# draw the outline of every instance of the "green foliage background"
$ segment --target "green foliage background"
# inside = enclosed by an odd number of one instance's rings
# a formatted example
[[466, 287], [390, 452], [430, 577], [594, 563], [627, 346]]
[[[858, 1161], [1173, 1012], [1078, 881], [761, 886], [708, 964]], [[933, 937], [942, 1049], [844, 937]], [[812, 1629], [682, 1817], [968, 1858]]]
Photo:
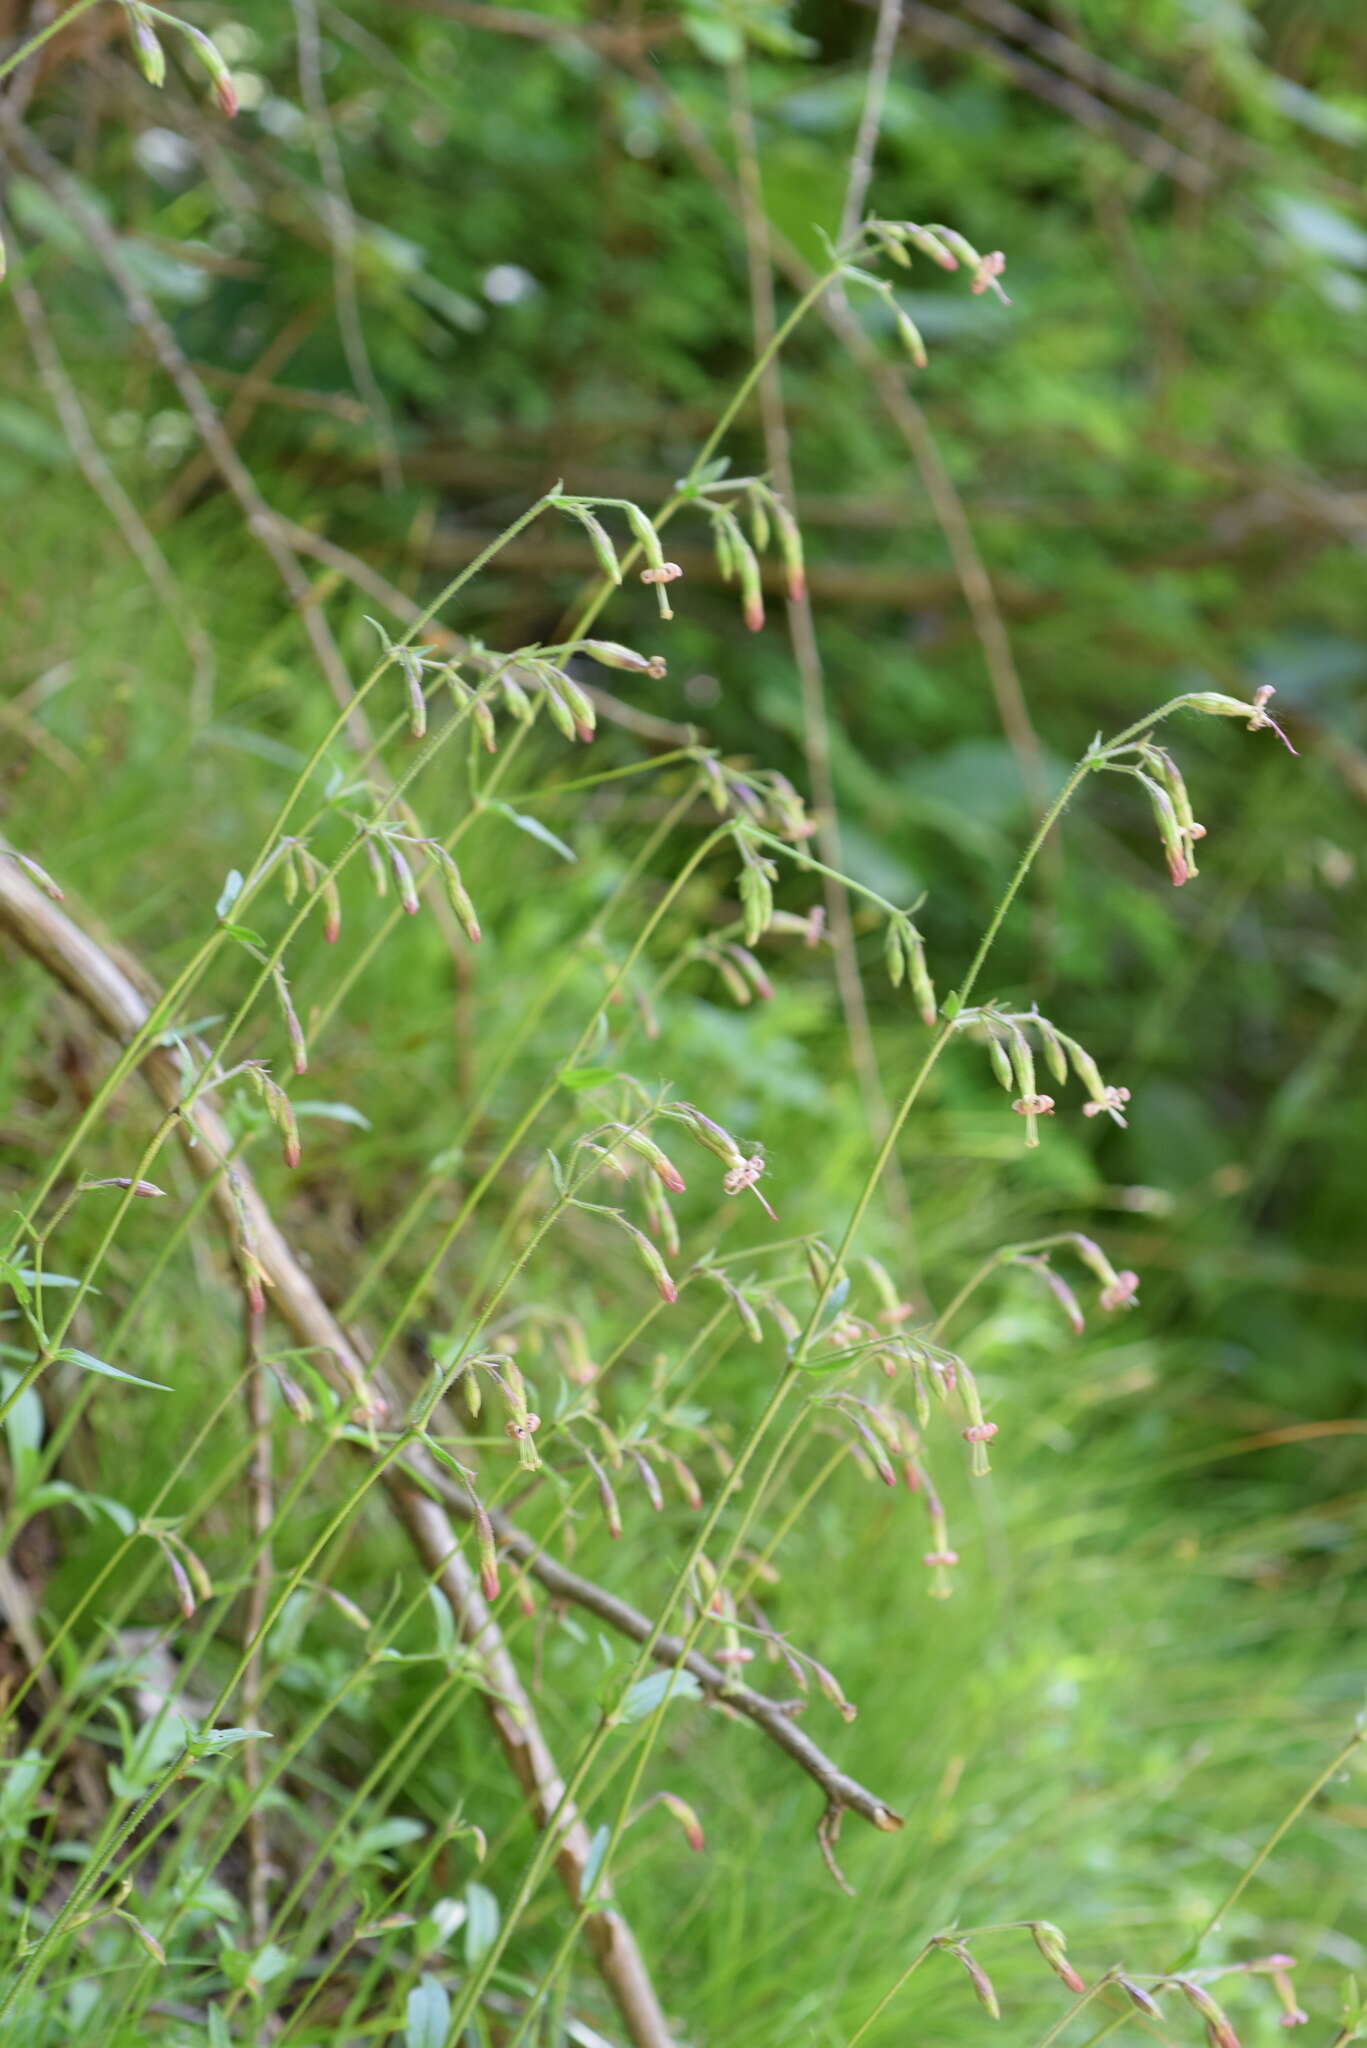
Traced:
[[[1024, 1283], [997, 1285], [965, 1344], [1003, 1425], [988, 1488], [948, 1488], [964, 1562], [947, 1606], [927, 1599], [918, 1511], [843, 1467], [790, 1528], [769, 1607], [860, 1705], [851, 1729], [819, 1702], [807, 1719], [908, 1815], [896, 1839], [845, 1829], [846, 1901], [809, 1848], [813, 1793], [747, 1729], [679, 1707], [657, 1773], [705, 1818], [705, 1863], [649, 1821], [627, 1838], [622, 1893], [688, 2041], [842, 2043], [930, 1930], [1038, 1914], [1063, 1924], [1084, 1967], [1165, 1968], [1347, 1733], [1361, 1701], [1363, 1182], [1363, 804], [1367, 791], [1362, 171], [1367, 75], [1351, 6], [1083, 0], [1054, 16], [1081, 47], [1177, 99], [1175, 115], [1124, 114], [1209, 174], [1184, 185], [1028, 89], [969, 9], [968, 48], [943, 47], [913, 8], [895, 62], [870, 199], [883, 217], [946, 221], [1008, 258], [1009, 310], [919, 268], [904, 295], [932, 354], [915, 386], [988, 562], [1052, 781], [1088, 744], [1184, 688], [1270, 685], [1300, 758], [1217, 721], [1172, 735], [1208, 831], [1200, 881], [1173, 892], [1139, 798], [1096, 779], [993, 967], [991, 993], [1046, 1008], [1134, 1092], [1126, 1132], [1060, 1114], [1029, 1155], [985, 1067], [964, 1047], [943, 1063], [903, 1149], [917, 1242], [879, 1222], [868, 1247], [940, 1301], [1001, 1241], [1083, 1227], [1143, 1274], [1142, 1312], [1072, 1340]], [[104, 210], [185, 350], [226, 402], [284, 329], [295, 338], [239, 442], [269, 500], [422, 595], [551, 482], [661, 501], [753, 355], [743, 246], [735, 214], [680, 139], [679, 115], [730, 165], [726, 65], [747, 65], [771, 222], [811, 261], [838, 217], [871, 29], [862, 6], [537, 6], [565, 35], [502, 33], [459, 5], [324, 8], [325, 85], [357, 222], [356, 269], [367, 348], [393, 420], [405, 481], [388, 492], [339, 337], [317, 138], [301, 108], [292, 10], [260, 1], [196, 13], [240, 74], [243, 114], [226, 130], [183, 76], [155, 97], [115, 43], [43, 84], [28, 119]], [[7, 308], [0, 469], [7, 535], [1, 789], [6, 827], [162, 979], [180, 963], [330, 712], [296, 624], [230, 500], [202, 480], [157, 534], [218, 659], [212, 704], [194, 698], [184, 647], [82, 479]], [[952, 986], [1029, 830], [1030, 813], [939, 528], [868, 384], [812, 320], [783, 361], [851, 871], [918, 912], [941, 986]], [[575, 868], [483, 829], [472, 873], [487, 938], [453, 1030], [446, 953], [425, 920], [404, 928], [351, 989], [315, 1078], [370, 1128], [314, 1120], [302, 1183], [260, 1169], [329, 1283], [383, 1230], [509, 1030], [677, 787], [663, 773], [539, 811], [580, 855]], [[651, 1069], [768, 1148], [784, 1230], [829, 1230], [851, 1203], [870, 1147], [826, 962], [789, 955], [772, 1004], [738, 1013], [702, 970], [675, 985]], [[4, 205], [102, 449], [148, 517], [192, 456], [189, 426], [79, 235], [20, 163]], [[702, 557], [678, 587], [667, 683], [611, 677], [635, 703], [804, 782], [799, 695], [779, 602], [753, 639]], [[169, 1401], [100, 1399], [68, 1446], [66, 1477], [135, 1506], [235, 1370], [231, 1287], [184, 1255], [179, 1288], [141, 1317], [134, 1370], [175, 1386]], [[1211, 1959], [1294, 1950], [1319, 2041], [1330, 2037], [1343, 1971], [1363, 1963], [1362, 1785], [1317, 1800], [1213, 1939]], [[34, 969], [7, 957], [0, 1039], [0, 1169], [17, 1195], [77, 1111], [95, 1051]], [[499, 1896], [525, 1850], [478, 1718], [460, 1716], [358, 1823], [478, 1821], [497, 1851], [477, 1880]], [[362, 1684], [290, 1783], [281, 1828], [304, 1841], [416, 1707], [419, 1666]], [[543, 529], [469, 592], [452, 624], [503, 647], [550, 634], [589, 566]], [[602, 1673], [595, 1631], [571, 1621], [541, 1635], [547, 1729], [572, 1750]], [[600, 1244], [564, 1235], [535, 1280], [602, 1344], [617, 1327], [619, 1278]], [[32, 1557], [46, 1627], [71, 1608], [114, 1535], [54, 1505]], [[932, 1966], [869, 2040], [978, 2040], [984, 2018], [949, 1962]], [[281, 1711], [303, 1717], [354, 1653], [334, 1616], [282, 1651]], [[1063, 2008], [1037, 1958], [1008, 1942], [991, 1954], [1013, 2040], [1034, 2041]], [[599, 972], [586, 960], [500, 1086], [502, 1108], [558, 1058]], [[879, 930], [860, 925], [881, 1067], [896, 1093], [920, 1033], [881, 979]], [[366, 1607], [382, 1604], [403, 1554], [378, 1521], [349, 1541], [337, 1581]], [[667, 1562], [620, 1558], [587, 1519], [578, 1562], [648, 1606]], [[732, 1354], [700, 1399], [724, 1438], [757, 1400], [766, 1367]], [[93, 2023], [88, 1971], [131, 1967], [110, 1933], [27, 2040]], [[368, 600], [333, 579], [328, 609], [358, 670], [369, 658]], [[140, 1214], [105, 1284], [120, 1308], [160, 1238]], [[608, 629], [636, 646], [661, 642], [649, 593], [625, 590]], [[489, 1235], [443, 1276], [432, 1331], [455, 1321]], [[527, 1923], [510, 1982], [536, 1974], [556, 1936], [552, 1910]], [[1272, 2004], [1240, 1989], [1230, 2002], [1249, 2041], [1277, 2039]], [[403, 1999], [380, 1990], [357, 2038], [399, 2038]], [[359, 1850], [354, 1900], [377, 1912], [393, 1878]], [[311, 957], [297, 971], [300, 1008], [328, 996], [333, 962]], [[730, 900], [721, 864], [688, 899], [702, 922]], [[175, 2019], [82, 2038], [201, 2040]], [[446, 1848], [430, 1894], [460, 1893], [473, 1864]], [[640, 743], [606, 728], [592, 765], [638, 760]], [[143, 1125], [131, 1105], [108, 1135], [111, 1172]], [[749, 414], [728, 446], [739, 469], [763, 464]], [[170, 1590], [152, 1581], [137, 1619], [166, 1623]], [[301, 1547], [329, 1510], [320, 1495], [285, 1539]], [[387, 1850], [395, 1870], [435, 1837], [412, 1830]], [[96, 1221], [75, 1214], [64, 1260], [93, 1245]], [[541, 740], [544, 779], [581, 766]], [[573, 1995], [611, 2033], [586, 1973]]]

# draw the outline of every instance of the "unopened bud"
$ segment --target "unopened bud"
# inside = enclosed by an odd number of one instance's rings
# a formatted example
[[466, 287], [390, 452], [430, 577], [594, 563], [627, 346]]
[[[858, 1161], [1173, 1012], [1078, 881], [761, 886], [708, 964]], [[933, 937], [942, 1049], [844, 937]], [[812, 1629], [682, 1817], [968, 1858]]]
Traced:
[[1115, 1981], [1136, 2008], [1151, 2018], [1161, 2018], [1161, 2010], [1156, 2000], [1142, 1987], [1124, 1975], [1117, 1975]]
[[994, 2019], [1000, 2019], [1000, 2006], [993, 1985], [981, 1965], [964, 1944], [956, 1943], [949, 1946], [949, 1951], [963, 1966], [968, 1974], [975, 1993], [980, 2003]]
[[218, 104], [225, 115], [231, 118], [238, 112], [238, 98], [230, 72], [218, 49], [208, 36], [185, 21], [177, 19], [176, 25], [189, 40], [210, 78]]
[[645, 1235], [631, 1226], [626, 1226], [640, 1257], [650, 1274], [663, 1301], [671, 1306], [678, 1300], [678, 1288], [660, 1253]]
[[656, 680], [663, 678], [667, 672], [667, 664], [662, 656], [643, 656], [618, 643], [599, 640], [586, 640], [580, 643], [582, 651], [604, 666], [628, 672], [647, 675]]
[[166, 67], [164, 52], [144, 7], [133, 0], [127, 9], [130, 32], [139, 69], [149, 84], [159, 88], [164, 84]]
[[1210, 2048], [1240, 2048], [1239, 2041], [1224, 2011], [1200, 1983], [1188, 1977], [1177, 1976], [1172, 1981], [1189, 2003], [1204, 2019]]
[[659, 1801], [679, 1824], [683, 1830], [687, 1844], [692, 1851], [701, 1852], [704, 1847], [704, 1832], [695, 1811], [687, 1802], [673, 1794], [665, 1792], [658, 1795]]
[[1049, 1966], [1071, 1992], [1078, 1995], [1086, 1989], [1085, 1981], [1067, 1960], [1065, 1939], [1060, 1930], [1050, 1923], [1038, 1921], [1030, 1923], [1030, 1931], [1039, 1951]]

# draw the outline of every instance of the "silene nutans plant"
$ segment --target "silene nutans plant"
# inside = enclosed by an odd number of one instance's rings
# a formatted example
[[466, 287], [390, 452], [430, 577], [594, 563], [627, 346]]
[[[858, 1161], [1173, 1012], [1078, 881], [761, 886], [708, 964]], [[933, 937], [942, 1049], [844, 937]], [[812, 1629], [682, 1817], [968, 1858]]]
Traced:
[[[1289, 1812], [1249, 1823], [1213, 1896], [1191, 1881], [1175, 1950], [1150, 1907], [1065, 1930], [984, 1873], [1052, 1766], [1026, 1723], [1018, 1757], [984, 1755], [975, 1733], [998, 1668], [1047, 1654], [1011, 1623], [1006, 1526], [1047, 1491], [1062, 1550], [1089, 1540], [1067, 1490], [1104, 1431], [1104, 1378], [1062, 1420], [1031, 1385], [1039, 1372], [1161, 1375], [1126, 1214], [1096, 1219], [1064, 1191], [1108, 1131], [1143, 1126], [1144, 1061], [1093, 1037], [1087, 982], [1029, 924], [1059, 910], [1070, 815], [1098, 803], [1161, 884], [1199, 885], [1221, 869], [1221, 808], [1189, 793], [1222, 743], [1294, 753], [1265, 680], [1242, 692], [1185, 676], [1063, 769], [1035, 755], [1029, 824], [972, 931], [931, 870], [915, 902], [839, 815], [831, 769], [839, 696], [822, 697], [820, 567], [793, 476], [813, 424], [783, 411], [788, 366], [832, 348], [905, 420], [954, 401], [936, 340], [1015, 313], [991, 217], [968, 188], [950, 226], [875, 214], [869, 185], [898, 9], [882, 8], [841, 226], [775, 297], [750, 81], [799, 46], [784, 8], [683, 8], [748, 255], [753, 347], [664, 492], [601, 490], [574, 470], [514, 500], [498, 449], [500, 524], [461, 535], [444, 579], [385, 573], [334, 539], [326, 475], [363, 444], [387, 527], [422, 458], [370, 362], [417, 350], [431, 320], [474, 335], [485, 316], [354, 204], [346, 171], [414, 81], [377, 9], [356, 22], [301, 0], [283, 26], [111, 0], [27, 15], [0, 62], [10, 306], [79, 476], [159, 601], [147, 682], [106, 705], [134, 726], [156, 698], [163, 740], [85, 800], [130, 858], [92, 863], [50, 778], [75, 774], [74, 736], [41, 739], [72, 664], [16, 701], [16, 743], [42, 742], [0, 843], [0, 915], [15, 1103], [0, 1235], [0, 1419], [6, 1431], [0, 2037], [18, 2044], [639, 2043], [904, 2040], [978, 2038], [986, 2019], [1079, 2041], [1116, 2031], [1228, 2048], [1307, 2021], [1295, 1964], [1243, 1901], [1271, 1849], [1351, 1763], [1359, 1729]], [[192, 270], [244, 292], [285, 232], [324, 282], [298, 339], [334, 321], [349, 385], [307, 461], [247, 460], [252, 405], [316, 406], [268, 349], [251, 376], [214, 378]], [[660, 147], [647, 57], [656, 16], [508, 9], [524, 63], [631, 81], [639, 155]], [[70, 267], [159, 409], [162, 513], [94, 412], [104, 371], [64, 357]], [[140, 161], [211, 165], [144, 233], [121, 175], [75, 139], [69, 65], [135, 126], [168, 109]], [[759, 657], [803, 690], [795, 745], [722, 744], [695, 717]], [[746, 1976], [819, 1925], [873, 1944], [847, 1979], [747, 1999]], [[1034, 1216], [1038, 1230], [991, 1241], [934, 1175], [970, 1113], [987, 1215]], [[215, 528], [241, 592], [195, 588], [172, 563], [178, 520]], [[1045, 1726], [1096, 1675], [1080, 1651], [1031, 1679]], [[486, 300], [516, 313], [537, 282], [511, 262], [488, 268]], [[905, 1847], [919, 1874], [919, 1922], [883, 1893]], [[1118, 1823], [1097, 1888], [1123, 1894], [1131, 1843]], [[977, 1880], [933, 1875], [980, 1828]], [[935, 1757], [935, 1789], [907, 1799], [912, 1742]], [[462, 37], [502, 34], [491, 9], [454, 9]], [[429, 22], [430, 101], [446, 90], [441, 32]], [[431, 105], [385, 148], [424, 149]], [[822, 1059], [806, 1042], [837, 1015], [846, 1038]], [[1351, 1987], [1336, 2042], [1361, 2025]]]

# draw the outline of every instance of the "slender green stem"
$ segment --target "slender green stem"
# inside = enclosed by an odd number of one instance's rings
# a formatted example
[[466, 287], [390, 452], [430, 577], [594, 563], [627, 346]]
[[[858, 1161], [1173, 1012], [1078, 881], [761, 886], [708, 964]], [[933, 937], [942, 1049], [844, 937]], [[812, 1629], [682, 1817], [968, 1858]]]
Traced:
[[50, 40], [96, 4], [96, 0], [74, 0], [74, 4], [35, 33], [0, 63], [0, 80], [8, 75]]

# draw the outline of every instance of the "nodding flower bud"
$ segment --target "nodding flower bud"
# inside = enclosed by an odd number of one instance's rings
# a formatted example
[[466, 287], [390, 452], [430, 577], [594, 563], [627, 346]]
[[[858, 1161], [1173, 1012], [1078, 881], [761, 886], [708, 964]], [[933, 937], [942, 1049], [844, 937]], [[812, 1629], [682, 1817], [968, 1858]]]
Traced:
[[589, 507], [574, 501], [563, 504], [563, 509], [585, 528], [599, 566], [614, 585], [620, 586], [622, 579], [621, 567], [611, 540], [606, 530]]
[[[0, 857], [7, 857], [15, 861], [50, 899], [57, 902], [64, 902], [64, 892], [50, 874], [32, 857], [8, 848], [0, 848]], [[3, 246], [0, 244], [0, 281], [5, 276]]]
[[619, 1124], [612, 1127], [622, 1134], [622, 1141], [627, 1148], [646, 1161], [665, 1188], [674, 1193], [684, 1192], [686, 1184], [681, 1174], [661, 1148], [642, 1131], [634, 1130]]
[[200, 61], [208, 73], [220, 108], [227, 117], [233, 118], [238, 110], [238, 97], [228, 67], [214, 43], [206, 34], [182, 20], [177, 19], [176, 25], [190, 41]]
[[1006, 1047], [998, 1036], [994, 1033], [989, 1035], [987, 1042], [990, 1062], [995, 1077], [1000, 1085], [1009, 1092], [1013, 1091], [1017, 1085], [1015, 1073]]
[[1032, 1936], [1039, 1951], [1049, 1966], [1071, 1992], [1078, 1995], [1086, 1989], [1085, 1981], [1067, 1960], [1065, 1939], [1058, 1928], [1047, 1922], [1038, 1921], [1029, 1923]]
[[666, 1792], [657, 1795], [659, 1802], [682, 1827], [688, 1847], [695, 1852], [701, 1852], [705, 1846], [703, 1829], [694, 1810], [687, 1802], [675, 1795]]
[[187, 1621], [193, 1619], [196, 1612], [196, 1599], [186, 1572], [179, 1560], [169, 1546], [161, 1544], [161, 1550], [175, 1586], [179, 1608], [182, 1616]]
[[416, 915], [420, 907], [415, 880], [409, 863], [401, 850], [392, 839], [386, 839], [385, 846], [402, 907], [407, 914]]
[[994, 2019], [1000, 2018], [1000, 2006], [992, 1983], [980, 1964], [964, 1943], [953, 1943], [948, 1945], [948, 1950], [963, 1966], [968, 1974], [975, 1993], [980, 2003]]
[[583, 1455], [593, 1474], [609, 1535], [614, 1540], [620, 1539], [622, 1532], [622, 1524], [618, 1500], [607, 1474], [593, 1454], [585, 1449]]
[[1114, 1980], [1136, 2008], [1151, 2018], [1162, 2018], [1161, 2010], [1157, 2002], [1150, 1993], [1131, 1979], [1121, 1974], [1117, 1974]]
[[128, 21], [138, 67], [149, 84], [159, 88], [165, 83], [165, 56], [151, 21], [143, 6], [133, 0], [127, 8]]
[[647, 1236], [628, 1224], [627, 1229], [636, 1247], [639, 1257], [651, 1275], [662, 1300], [672, 1306], [678, 1299], [678, 1287], [667, 1267], [662, 1256]]
[[922, 336], [914, 323], [899, 307], [896, 311], [896, 321], [899, 337], [914, 367], [921, 370], [927, 367], [928, 357]]
[[788, 506], [781, 499], [775, 498], [770, 501], [778, 536], [779, 550], [784, 563], [787, 594], [791, 602], [800, 602], [806, 594], [806, 581], [802, 537], [797, 521]]
[[313, 1407], [305, 1392], [293, 1378], [278, 1364], [272, 1363], [270, 1368], [290, 1416], [298, 1423], [307, 1424], [313, 1420]]
[[724, 1129], [691, 1104], [681, 1103], [676, 1106], [676, 1113], [699, 1142], [731, 1170], [743, 1166], [745, 1156], [736, 1140]]
[[77, 1191], [82, 1193], [93, 1189], [114, 1188], [131, 1192], [135, 1197], [144, 1199], [163, 1198], [166, 1192], [150, 1181], [125, 1177], [116, 1177], [109, 1179], [83, 1181]]
[[1269, 1959], [1274, 1963], [1283, 1966], [1273, 1970], [1272, 1981], [1275, 1992], [1282, 2010], [1278, 2023], [1283, 2027], [1293, 2027], [1308, 2023], [1308, 2014], [1299, 2006], [1291, 1980], [1286, 1971], [1294, 1959], [1280, 1956]]
[[1177, 1976], [1171, 1981], [1205, 2021], [1209, 2048], [1240, 2048], [1239, 2041], [1224, 2011], [1203, 1987], [1192, 1978]]
[[912, 246], [948, 272], [958, 269], [958, 260], [940, 236], [928, 229], [912, 223], [898, 223], [898, 230]]
[[668, 673], [665, 658], [658, 655], [646, 657], [616, 642], [590, 639], [579, 643], [582, 651], [604, 666], [626, 672], [646, 675], [655, 680], [661, 679]]
[[486, 1600], [492, 1601], [497, 1597], [500, 1585], [496, 1543], [492, 1522], [483, 1504], [472, 1493], [479, 1558], [481, 1589]]

